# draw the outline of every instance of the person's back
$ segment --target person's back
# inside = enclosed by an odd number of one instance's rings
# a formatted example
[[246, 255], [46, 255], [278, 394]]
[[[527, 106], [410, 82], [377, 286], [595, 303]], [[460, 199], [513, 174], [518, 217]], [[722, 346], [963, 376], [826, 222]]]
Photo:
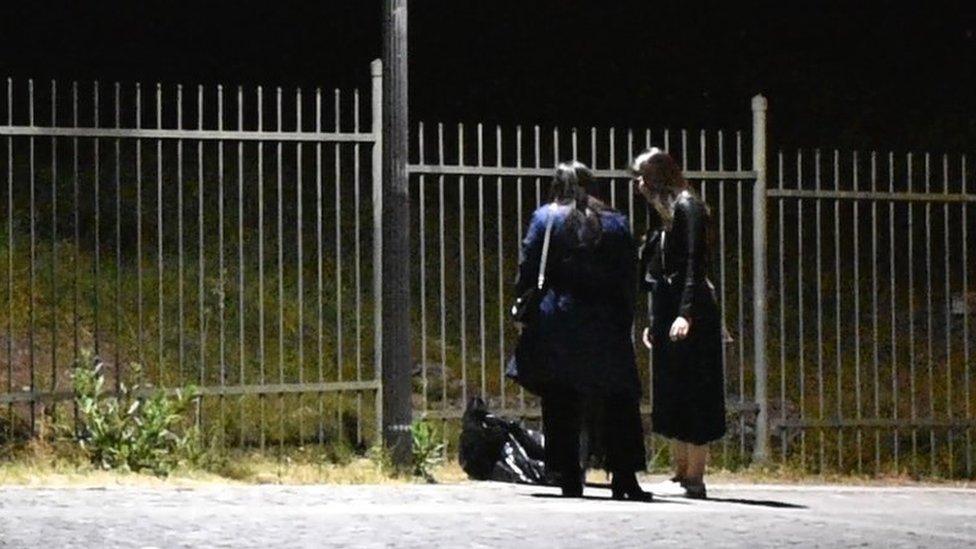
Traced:
[[[578, 162], [560, 164], [552, 183], [552, 202], [535, 211], [523, 244], [517, 288], [519, 295], [539, 282], [539, 263], [545, 263], [545, 291], [532, 330], [544, 357], [540, 360], [545, 380], [542, 392], [543, 422], [547, 438], [546, 468], [559, 477], [564, 495], [574, 496], [582, 493], [579, 447], [582, 417], [588, 418], [591, 443], [598, 447], [595, 457], [612, 473], [614, 498], [646, 499], [646, 494], [639, 489], [634, 472], [644, 468], [645, 458], [639, 408], [640, 387], [631, 337], [635, 275], [635, 246], [624, 216], [585, 194], [585, 184], [593, 180], [590, 170]], [[545, 244], [548, 226], [550, 235], [548, 249]]]

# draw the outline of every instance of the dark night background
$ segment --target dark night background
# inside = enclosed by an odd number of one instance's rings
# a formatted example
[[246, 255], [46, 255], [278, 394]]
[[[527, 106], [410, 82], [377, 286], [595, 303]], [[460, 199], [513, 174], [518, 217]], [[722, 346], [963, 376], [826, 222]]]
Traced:
[[[410, 6], [410, 98], [412, 120], [634, 127], [748, 128], [750, 96], [761, 91], [770, 99], [771, 142], [774, 147], [845, 147], [964, 152], [976, 144], [976, 10], [970, 3], [834, 2], [701, 2], [502, 0], [414, 0]], [[232, 2], [6, 1], [0, 10], [0, 73], [14, 77], [98, 79], [105, 80], [341, 87], [368, 87], [368, 62], [381, 52], [380, 0], [337, 0], [310, 2]]]

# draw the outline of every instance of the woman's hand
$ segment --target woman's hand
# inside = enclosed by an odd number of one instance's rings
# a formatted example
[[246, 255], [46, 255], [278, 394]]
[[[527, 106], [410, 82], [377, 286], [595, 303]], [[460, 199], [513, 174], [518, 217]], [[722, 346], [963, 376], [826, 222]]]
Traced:
[[650, 327], [645, 327], [642, 333], [642, 341], [644, 345], [648, 349], [653, 349], [653, 336], [650, 332]]
[[672, 341], [679, 341], [686, 338], [690, 330], [690, 323], [685, 317], [678, 317], [672, 324], [669, 335]]

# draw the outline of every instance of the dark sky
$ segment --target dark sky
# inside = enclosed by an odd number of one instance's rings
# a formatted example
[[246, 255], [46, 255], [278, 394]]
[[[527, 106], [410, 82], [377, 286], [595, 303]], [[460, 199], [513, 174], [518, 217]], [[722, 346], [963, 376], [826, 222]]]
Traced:
[[[634, 127], [747, 128], [750, 96], [760, 91], [769, 97], [773, 146], [871, 147], [962, 152], [976, 144], [976, 8], [962, 2], [854, 2], [653, 2], [649, 0], [412, 0], [410, 18], [410, 96], [412, 120]], [[233, 84], [367, 86], [368, 61], [380, 53], [380, 0], [343, 0], [251, 2], [53, 1], [5, 0], [0, 11], [0, 72], [11, 76]]]

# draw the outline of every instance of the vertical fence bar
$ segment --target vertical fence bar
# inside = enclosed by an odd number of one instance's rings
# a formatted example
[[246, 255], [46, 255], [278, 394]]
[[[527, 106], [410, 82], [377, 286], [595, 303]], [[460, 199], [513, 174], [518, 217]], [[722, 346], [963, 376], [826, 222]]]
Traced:
[[[7, 266], [6, 287], [7, 291], [6, 340], [7, 376], [6, 393], [13, 393], [13, 255], [14, 251], [13, 226], [13, 138], [8, 135], [7, 141]], [[7, 78], [7, 126], [13, 126], [13, 84], [11, 78]], [[13, 436], [13, 404], [8, 402], [8, 419], [7, 426], [9, 438]]]
[[[441, 358], [441, 409], [446, 410], [449, 405], [447, 399], [447, 347], [446, 316], [447, 312], [446, 279], [446, 269], [445, 265], [446, 257], [444, 175], [438, 175], [438, 205], [439, 253], [438, 260], [439, 267], [440, 303], [440, 322], [439, 329], [441, 348], [440, 352]], [[437, 135], [438, 165], [444, 165], [444, 138], [443, 123], [437, 123]], [[442, 433], [446, 439], [446, 431], [442, 429]]]
[[[943, 213], [944, 223], [943, 229], [944, 245], [943, 258], [944, 280], [945, 332], [946, 418], [950, 421], [954, 420], [952, 395], [953, 391], [951, 339], [952, 335], [951, 300], [950, 251], [949, 226], [949, 205], [947, 200], [943, 205]], [[955, 474], [954, 465], [953, 430], [951, 425], [947, 430], [948, 477]], [[949, 194], [948, 156], [944, 154], [942, 163], [943, 173], [943, 194]]]
[[554, 166], [559, 163], [560, 159], [559, 143], [559, 131], [558, 127], [553, 127], [553, 164]]
[[577, 132], [577, 128], [573, 127], [571, 130], [571, 142], [572, 160], [578, 160], [578, 147]]
[[683, 128], [680, 133], [681, 139], [681, 155], [682, 171], [688, 171], [688, 147], [687, 130]]
[[[737, 254], [738, 314], [737, 319], [739, 338], [738, 383], [739, 403], [741, 407], [745, 402], [745, 338], [740, 335], [745, 333], [744, 269], [743, 204], [743, 187], [741, 183], [737, 185]], [[745, 420], [744, 415], [739, 413], [739, 458], [743, 458], [745, 451]], [[736, 170], [742, 170], [742, 147], [741, 132], [736, 132]], [[667, 132], [664, 139], [668, 140], [669, 136]]]
[[[723, 399], [728, 397], [728, 346], [725, 336], [727, 331], [728, 317], [726, 289], [726, 259], [725, 208], [726, 204], [725, 197], [725, 181], [719, 181], [719, 286], [721, 317], [721, 322], [723, 333], [722, 353]], [[720, 172], [724, 170], [725, 162], [724, 133], [719, 129], [718, 136], [718, 163]], [[723, 465], [728, 469], [728, 455], [729, 437], [723, 437], [722, 444], [722, 457]], [[646, 130], [645, 138], [646, 148], [650, 148], [651, 142], [650, 130]], [[648, 353], [650, 363], [653, 352]], [[741, 338], [743, 334], [736, 334], [736, 338]], [[634, 194], [632, 189], [630, 195]]]
[[[101, 245], [100, 238], [100, 158], [99, 151], [100, 139], [96, 137], [93, 141], [93, 168], [94, 172], [93, 183], [94, 221], [94, 235], [92, 264], [93, 272], [92, 290], [93, 306], [93, 331], [94, 351], [96, 356], [100, 355], [100, 249]], [[95, 80], [93, 88], [93, 123], [94, 128], [99, 128], [99, 83]]]
[[[962, 224], [962, 277], [963, 299], [963, 341], [965, 413], [966, 422], [972, 421], [972, 403], [971, 392], [972, 388], [970, 366], [970, 342], [969, 319], [971, 310], [968, 271], [969, 267], [968, 258], [968, 212], [970, 205], [964, 202], [961, 206]], [[966, 432], [966, 476], [971, 478], [973, 474], [972, 443], [972, 425], [967, 423]], [[967, 179], [967, 158], [964, 154], [961, 158], [961, 193], [968, 196]]]
[[[245, 299], [245, 267], [244, 234], [244, 154], [243, 141], [237, 141], [237, 213], [238, 229], [237, 240], [238, 248], [237, 253], [238, 281], [238, 370], [238, 383], [242, 385], [246, 384], [245, 370], [246, 360], [245, 328], [246, 322]], [[242, 86], [237, 86], [237, 131], [243, 131], [243, 93]], [[244, 400], [239, 398], [240, 426], [240, 442], [243, 446], [245, 438], [245, 429]]]
[[[823, 360], [823, 325], [822, 264], [822, 211], [821, 200], [817, 197], [816, 202], [816, 264], [817, 282], [816, 286], [817, 304], [817, 361], [818, 383], [818, 419], [822, 422], [825, 418]], [[819, 447], [819, 472], [823, 474], [825, 465], [825, 450], [824, 429], [820, 427], [818, 431]], [[815, 152], [815, 187], [817, 191], [821, 191], [821, 155], [818, 148]]]
[[[353, 146], [354, 160], [354, 219], [355, 235], [354, 239], [355, 251], [355, 275], [356, 345], [356, 381], [362, 381], [362, 286], [361, 254], [361, 186], [360, 145], [357, 141]], [[362, 413], [363, 397], [362, 392], [357, 392], [356, 396], [357, 416], [357, 444], [361, 444], [363, 440], [362, 429]], [[359, 89], [354, 90], [353, 127], [354, 133], [360, 133], [360, 102]]]
[[[7, 314], [6, 318], [7, 332], [6, 346], [7, 356], [7, 393], [13, 392], [13, 285], [13, 256], [15, 249], [15, 243], [13, 235], [14, 195], [14, 183], [13, 154], [14, 144], [13, 137], [7, 136], [7, 143], [7, 279]], [[13, 126], [13, 100], [14, 90], [12, 78], [7, 78], [7, 126]], [[13, 402], [9, 402], [7, 427], [9, 437], [13, 438], [14, 426], [14, 413]]]
[[[334, 189], [335, 211], [334, 215], [335, 231], [335, 258], [336, 310], [336, 362], [337, 380], [341, 382], [344, 378], [343, 368], [344, 350], [344, 345], [342, 285], [342, 249], [341, 182], [342, 174], [341, 170], [340, 143], [334, 143]], [[334, 131], [338, 133], [341, 129], [341, 97], [339, 89], [334, 89], [333, 96]], [[340, 391], [336, 396], [337, 404], [337, 425], [342, 425], [344, 396]]]
[[[383, 143], [382, 136], [383, 94], [382, 61], [377, 59], [371, 63], [371, 78], [372, 82], [371, 99], [372, 108], [371, 131], [373, 139], [372, 161], [373, 246], [374, 354], [374, 378], [382, 382], [382, 351], [383, 347], [382, 298], [383, 279], [381, 266], [382, 260], [382, 173]], [[376, 439], [377, 445], [383, 441], [383, 388], [375, 392]]]
[[[204, 259], [204, 209], [203, 140], [197, 140], [197, 194], [198, 202], [197, 206], [198, 212], [197, 226], [198, 238], [198, 298], [198, 330], [199, 346], [198, 383], [203, 387], [206, 383], [205, 376], [206, 369], [205, 365], [206, 355], [206, 337], [204, 313], [205, 300], [204, 285], [205, 266]], [[203, 85], [197, 85], [197, 103], [198, 129], [203, 131]], [[202, 421], [201, 414], [201, 400], [197, 398], [197, 420], [198, 424]]]
[[[897, 363], [896, 314], [896, 295], [894, 219], [895, 215], [894, 201], [889, 201], [889, 259], [890, 313], [891, 380], [892, 386], [892, 414], [894, 422], [893, 437], [894, 469], [895, 473], [899, 473], [899, 431], [898, 427], [899, 409], [899, 395]], [[894, 192], [894, 154], [889, 152], [888, 157], [889, 192]]]
[[[540, 138], [540, 130], [539, 126], [534, 126], [534, 146], [535, 168], [541, 168]], [[541, 181], [538, 175], [535, 179], [535, 191], [536, 196], [535, 207], [540, 206], [542, 201], [541, 192]]]
[[[59, 303], [57, 275], [58, 266], [57, 231], [57, 216], [58, 212], [57, 195], [57, 138], [52, 136], [51, 141], [51, 261], [50, 268], [51, 290], [51, 381], [50, 386], [52, 392], [57, 390], [58, 371], [57, 358]], [[51, 127], [57, 127], [57, 93], [56, 82], [51, 80]], [[118, 103], [118, 87], [116, 83], [116, 106]], [[55, 404], [52, 402], [52, 417], [54, 417]], [[118, 141], [116, 139], [116, 158], [117, 156]], [[116, 107], [116, 119], [118, 119], [118, 111]], [[118, 366], [118, 361], [116, 356], [116, 369]]]
[[[486, 332], [485, 305], [485, 262], [484, 243], [485, 239], [484, 226], [484, 194], [483, 177], [479, 175], [478, 180], [478, 232], [479, 312], [480, 374], [481, 398], [486, 400], [486, 379], [487, 375], [486, 366]], [[480, 122], [477, 127], [477, 157], [478, 167], [483, 167], [483, 127]]]
[[[462, 402], [467, 403], [468, 399], [467, 394], [468, 389], [467, 376], [467, 340], [466, 335], [467, 321], [466, 300], [467, 302], [466, 281], [465, 225], [465, 201], [464, 176], [459, 176], [459, 253], [460, 267], [459, 271], [460, 311], [459, 325], [461, 350], [461, 368]], [[464, 135], [463, 124], [458, 123], [458, 165], [465, 165], [464, 148]]]
[[[324, 345], [323, 266], [323, 218], [322, 205], [323, 201], [322, 186], [322, 161], [321, 154], [322, 146], [321, 142], [316, 142], [315, 147], [316, 193], [316, 283], [317, 327], [316, 331], [317, 341], [316, 347], [318, 382], [322, 383], [324, 379], [324, 360], [323, 355]], [[318, 417], [317, 440], [320, 445], [324, 444], [324, 393], [319, 392], [318, 397]], [[321, 89], [316, 87], [315, 96], [315, 129], [317, 133], [321, 132]]]
[[[72, 142], [72, 175], [73, 197], [72, 205], [73, 213], [73, 264], [72, 297], [73, 339], [73, 360], [77, 364], [80, 354], [79, 286], [80, 272], [80, 226], [79, 211], [80, 201], [79, 184], [78, 137], [73, 137]], [[74, 129], [79, 127], [78, 116], [78, 90], [77, 81], [72, 81], [72, 121]]]
[[[854, 372], [855, 386], [855, 413], [859, 424], [863, 418], [862, 414], [861, 365], [861, 339], [859, 331], [861, 323], [860, 302], [860, 259], [859, 254], [860, 250], [859, 241], [859, 202], [855, 200], [853, 204], [853, 250], [854, 272], [853, 282], [854, 290], [854, 318], [853, 331], [855, 351], [855, 368]], [[859, 161], [858, 152], [854, 150], [852, 160], [852, 182], [854, 192], [859, 191]], [[860, 427], [856, 428], [857, 472], [862, 473], [862, 431]]]
[[[504, 340], [505, 336], [504, 313], [504, 282], [503, 278], [504, 262], [503, 247], [504, 243], [503, 236], [503, 224], [502, 179], [500, 175], [496, 180], [496, 215], [499, 220], [496, 224], [497, 270], [498, 326], [498, 344], [500, 407], [504, 409], [506, 405], [506, 379], [504, 374], [505, 366], [505, 349]], [[502, 167], [502, 132], [501, 127], [496, 125], [496, 166]]]
[[[427, 346], [427, 318], [426, 295], [426, 177], [422, 173], [419, 177], [419, 255], [420, 267], [419, 271], [420, 287], [421, 352], [422, 409], [425, 414], [429, 410], [428, 397]], [[425, 164], [425, 157], [424, 126], [422, 121], [418, 123], [418, 159], [420, 164]]]
[[[803, 258], [805, 257], [803, 243], [803, 222], [804, 200], [800, 198], [797, 202], [797, 315], [798, 328], [797, 335], [799, 382], [799, 412], [801, 421], [806, 419], [806, 378], [804, 336], [805, 332], [804, 293], [803, 272], [804, 274]], [[802, 150], [798, 150], [796, 160], [796, 172], [797, 190], [803, 190], [803, 165]], [[801, 455], [800, 468], [806, 470], [806, 427], [800, 429], [800, 437]]]
[[[222, 389], [226, 386], [226, 312], [225, 250], [224, 219], [224, 141], [220, 140], [218, 144], [218, 242], [219, 256], [218, 260], [219, 290], [219, 360], [220, 378], [219, 382]], [[224, 131], [224, 102], [223, 85], [217, 85], [217, 117], [218, 131]], [[225, 413], [225, 398], [223, 394], [219, 396], [221, 445], [225, 445], [226, 438]]]
[[[283, 206], [282, 143], [279, 139], [276, 143], [276, 190], [277, 212], [277, 274], [278, 290], [277, 294], [278, 308], [278, 380], [281, 385], [285, 383], [284, 368], [284, 257], [283, 253], [284, 243], [284, 226], [283, 222], [284, 212]], [[284, 443], [285, 421], [285, 411], [284, 394], [278, 393], [279, 413], [279, 447], [283, 450]], [[276, 87], [276, 130], [279, 134], [283, 131], [282, 122], [282, 87]], [[336, 149], [338, 153], [338, 143]]]
[[[707, 172], [706, 163], [707, 156], [706, 153], [706, 149], [707, 139], [705, 130], [700, 130], [699, 137], [699, 168], [702, 173]], [[702, 180], [701, 187], [702, 200], [707, 203], [707, 180]]]
[[[34, 137], [29, 137], [29, 229], [30, 233], [29, 250], [29, 300], [28, 304], [29, 324], [28, 329], [29, 385], [31, 394], [30, 411], [30, 432], [32, 437], [37, 434], [36, 423], [37, 400], [33, 394], [36, 390], [35, 324], [36, 319], [35, 302], [36, 270], [36, 200], [35, 177], [35, 142]], [[34, 88], [33, 79], [28, 80], [29, 122], [30, 127], [34, 127]]]
[[[935, 416], [933, 342], [934, 337], [933, 330], [932, 303], [932, 276], [931, 202], [927, 200], [925, 204], [926, 274], [926, 356], [927, 360], [929, 419], [934, 420]], [[935, 473], [935, 462], [936, 446], [934, 428], [929, 427], [930, 443], [929, 449], [930, 467], [930, 475]], [[925, 152], [925, 191], [928, 195], [931, 190], [931, 177], [930, 154]]]
[[766, 158], [766, 115], [767, 103], [764, 97], [758, 96], [753, 99], [753, 169], [757, 173], [753, 193], [753, 305], [755, 398], [759, 408], [756, 423], [756, 441], [753, 460], [760, 463], [764, 462], [768, 459], [769, 447], [767, 385], [766, 312], [766, 259], [767, 247], [766, 202], [767, 171]]
[[[647, 349], [647, 400], [649, 408], [653, 410], [653, 392], [654, 372], [653, 349]], [[652, 315], [653, 307], [652, 298], [650, 293], [645, 292], [645, 297], [644, 319], [647, 323], [648, 330]], [[656, 443], [656, 438], [652, 433], [649, 439], [649, 448], [651, 456], [657, 456]], [[650, 150], [651, 146], [651, 134], [650, 129], [645, 129], [644, 138], [644, 150]], [[728, 437], [723, 437], [723, 464], [728, 464]], [[646, 214], [649, 210], [650, 206], [644, 201], [645, 216], [644, 230], [648, 232], [650, 223]], [[727, 387], [723, 385], [723, 396], [727, 395]], [[634, 149], [631, 149], [631, 153], [630, 164], [633, 161]], [[631, 194], [635, 191], [632, 187]]]
[[[135, 144], [136, 150], [135, 168], [136, 186], [136, 259], [137, 281], [137, 311], [138, 335], [137, 354], [139, 358], [140, 364], [146, 365], [146, 359], [144, 349], [144, 323], [142, 245], [142, 232], [143, 228], [142, 217], [142, 139], [137, 139]], [[137, 82], [135, 95], [136, 111], [136, 129], [142, 129], [142, 104], [141, 85]]]
[[[298, 383], [303, 385], [305, 381], [304, 372], [305, 368], [304, 353], [304, 298], [303, 231], [302, 142], [298, 141], [295, 146], [296, 154], [296, 170], [295, 174], [296, 194], [295, 200], [296, 214], [296, 292], [298, 315], [297, 335]], [[300, 446], [304, 446], [304, 395], [300, 392], [297, 398], [298, 411], [298, 442]], [[296, 123], [295, 127], [297, 132], [303, 132], [302, 119], [302, 97], [301, 88], [297, 88], [295, 105]], [[357, 259], [359, 251], [357, 247], [356, 253]], [[357, 432], [359, 420], [357, 415]], [[358, 234], [358, 224], [356, 228]]]
[[[611, 127], [609, 130], [609, 146], [610, 150], [609, 161], [609, 166], [610, 170], [615, 170], [615, 160], [616, 156], [615, 151], [616, 135], [615, 128]], [[612, 179], [610, 183], [611, 201], [611, 207], [617, 209], [617, 204], [616, 181]]]
[[[786, 309], [784, 257], [785, 247], [784, 218], [785, 202], [781, 197], [778, 201], [778, 239], [779, 305], [780, 391], [780, 418], [784, 423], [786, 419], [786, 346], [785, 313]], [[778, 189], [782, 190], [784, 186], [784, 157], [781, 149], [777, 155]], [[781, 463], [785, 464], [788, 453], [788, 432], [782, 427], [779, 433], [781, 440]], [[720, 204], [724, 203], [722, 189], [720, 188]], [[720, 210], [725, 208], [721, 204]], [[724, 308], [724, 295], [723, 297], [723, 310]]]
[[[257, 148], [257, 183], [258, 205], [258, 307], [259, 327], [258, 346], [259, 368], [259, 383], [264, 385], [266, 381], [265, 323], [264, 274], [265, 265], [264, 248], [264, 141], [258, 141]], [[260, 417], [259, 438], [259, 448], [264, 452], [266, 441], [265, 429], [266, 425], [265, 407], [266, 403], [266, 396], [263, 392], [259, 397], [259, 413]], [[263, 131], [263, 87], [257, 86], [257, 124], [259, 132]]]
[[[909, 353], [911, 406], [912, 434], [912, 473], [917, 472], [917, 429], [915, 425], [917, 419], [916, 398], [915, 351], [915, 333], [914, 272], [914, 203], [908, 202], [908, 228], [909, 232], [908, 253], [908, 273], [909, 279], [908, 283], [909, 295]], [[912, 153], [907, 153], [907, 191], [912, 193], [913, 165], [913, 158]]]
[[[156, 143], [157, 222], [157, 311], [158, 321], [157, 330], [158, 334], [157, 363], [157, 375], [158, 383], [162, 384], [167, 383], [164, 379], [164, 329], [163, 280], [164, 270], [163, 247], [164, 238], [163, 231], [163, 192], [162, 169], [162, 140], [157, 138]], [[156, 129], [162, 129], [162, 90], [161, 83], [156, 84]]]
[[[873, 392], [874, 412], [873, 417], [877, 420], [881, 420], [880, 409], [880, 358], [878, 304], [878, 241], [877, 218], [877, 200], [872, 200], [871, 204], [872, 266], [872, 340], [873, 352]], [[880, 429], [874, 429], [875, 447], [875, 475], [880, 475], [881, 452]], [[871, 151], [871, 192], [877, 192], [877, 152]]]
[[[114, 150], [115, 170], [114, 174], [116, 195], [115, 212], [116, 222], [115, 226], [116, 270], [114, 340], [115, 352], [116, 388], [117, 392], [121, 387], [121, 321], [122, 283], [121, 278], [122, 262], [121, 221], [122, 211], [121, 206], [122, 198], [120, 156], [120, 139], [114, 139]], [[114, 98], [115, 110], [115, 123], [116, 129], [121, 128], [120, 111], [121, 93], [120, 84], [116, 81]]]
[[[185, 293], [184, 284], [184, 256], [185, 252], [184, 231], [184, 210], [183, 195], [184, 191], [183, 170], [183, 139], [177, 139], [177, 212], [178, 228], [177, 232], [178, 244], [178, 350], [178, 369], [181, 383], [185, 374], [184, 351], [185, 347], [184, 332], [185, 325], [184, 314]], [[182, 119], [183, 115], [182, 100], [182, 85], [177, 85], [177, 130], [183, 130]]]
[[[516, 249], [521, 252], [522, 241], [523, 237], [523, 181], [521, 177], [518, 177], [516, 182], [517, 186], [517, 234], [518, 240], [516, 244]], [[516, 127], [516, 167], [522, 168], [522, 129], [520, 125]], [[519, 411], [525, 410], [525, 389], [519, 384]]]
[[[632, 234], [634, 233], [634, 218], [635, 214], [634, 207], [634, 190], [632, 187], [630, 180], [626, 180], [625, 187], [628, 198], [628, 212], [629, 228]], [[628, 129], [627, 136], [627, 162], [629, 168], [634, 153], [634, 138], [632, 129]], [[593, 149], [596, 150], [595, 135], [595, 129], [594, 131], [594, 140]]]
[[[835, 365], [836, 387], [836, 414], [838, 418], [843, 418], [842, 402], [843, 382], [842, 362], [841, 358], [842, 350], [841, 332], [842, 328], [841, 313], [841, 297], [840, 260], [841, 251], [840, 238], [840, 200], [835, 198], [834, 203], [834, 288], [835, 305], [834, 309], [835, 331]], [[840, 163], [839, 152], [836, 148], [833, 152], [833, 178], [835, 191], [840, 191]], [[837, 434], [838, 470], [843, 470], [842, 462], [843, 446], [843, 428], [837, 428]]]

